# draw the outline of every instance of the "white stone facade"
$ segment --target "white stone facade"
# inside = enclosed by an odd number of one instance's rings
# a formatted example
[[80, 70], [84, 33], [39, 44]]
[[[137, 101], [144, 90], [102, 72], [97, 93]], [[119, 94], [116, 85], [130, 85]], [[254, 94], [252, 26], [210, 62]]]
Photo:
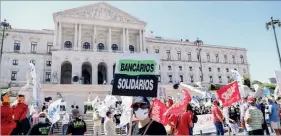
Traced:
[[[9, 83], [7, 82], [15, 83], [25, 81], [29, 62], [34, 61], [39, 76], [42, 83], [53, 83], [64, 84], [73, 83], [73, 76], [84, 77], [84, 84], [101, 84], [105, 81], [110, 82], [113, 78], [113, 68], [116, 56], [120, 53], [127, 52], [140, 52], [159, 53], [161, 57], [160, 74], [160, 82], [164, 84], [181, 81], [186, 82], [195, 82], [201, 80], [200, 64], [197, 58], [197, 47], [194, 42], [169, 40], [156, 37], [146, 37], [146, 23], [106, 3], [99, 3], [59, 12], [53, 14], [55, 30], [38, 30], [12, 29], [9, 33], [4, 42], [3, 54], [1, 68], [1, 82]], [[216, 84], [224, 84], [228, 83], [228, 78], [231, 78], [231, 69], [236, 69], [244, 76], [250, 77], [249, 66], [247, 59], [247, 50], [243, 48], [216, 46], [204, 44], [200, 46], [204, 81], [210, 81]]]

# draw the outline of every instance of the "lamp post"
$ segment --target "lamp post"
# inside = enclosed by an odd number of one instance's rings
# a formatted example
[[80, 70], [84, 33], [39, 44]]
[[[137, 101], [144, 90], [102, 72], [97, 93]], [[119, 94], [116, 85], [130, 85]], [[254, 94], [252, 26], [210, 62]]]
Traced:
[[8, 33], [5, 32], [10, 29], [11, 29], [11, 25], [7, 22], [5, 21], [7, 20], [5, 20], [1, 22], [1, 28], [2, 34], [1, 39], [2, 37], [1, 41], [1, 45], [0, 56], [0, 83], [1, 81], [1, 68], [2, 64], [1, 66], [2, 59], [3, 51], [4, 38], [9, 35], [8, 34]]
[[280, 69], [281, 67], [281, 59], [280, 52], [279, 48], [276, 34], [275, 30], [275, 26], [277, 23], [280, 28], [281, 26], [281, 22], [280, 22], [278, 18], [278, 20], [274, 20], [272, 16], [271, 18], [271, 21], [267, 23], [266, 24], [266, 29], [269, 30], [269, 26], [273, 26], [272, 27], [274, 33], [276, 45], [278, 55], [279, 59]]
[[197, 39], [194, 43], [195, 46], [196, 44], [197, 48], [196, 50], [198, 51], [197, 57], [200, 64], [201, 78], [201, 83], [203, 80], [203, 71], [201, 57], [201, 52], [202, 48], [199, 46], [203, 45], [203, 41], [201, 39], [200, 41], [198, 37]]

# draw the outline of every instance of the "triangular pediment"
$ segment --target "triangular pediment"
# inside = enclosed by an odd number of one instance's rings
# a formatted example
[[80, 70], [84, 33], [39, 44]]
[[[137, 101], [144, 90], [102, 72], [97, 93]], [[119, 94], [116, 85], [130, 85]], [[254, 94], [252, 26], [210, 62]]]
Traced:
[[145, 22], [140, 20], [133, 16], [117, 8], [112, 6], [105, 2], [99, 2], [101, 3], [97, 3], [89, 5], [76, 8], [54, 13], [55, 16], [59, 16], [77, 18], [82, 18], [89, 19], [102, 20], [115, 21], [131, 23], [137, 23], [146, 24]]

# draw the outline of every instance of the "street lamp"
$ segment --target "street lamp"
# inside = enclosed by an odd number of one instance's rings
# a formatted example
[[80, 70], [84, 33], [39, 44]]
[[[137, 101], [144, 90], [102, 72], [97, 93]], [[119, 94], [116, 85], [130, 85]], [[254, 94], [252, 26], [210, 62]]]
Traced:
[[8, 33], [6, 33], [6, 31], [11, 29], [11, 25], [7, 22], [6, 21], [6, 20], [2, 21], [1, 24], [2, 38], [1, 36], [2, 40], [1, 38], [1, 43], [0, 58], [0, 82], [1, 80], [1, 66], [2, 66], [1, 64], [2, 60], [1, 62], [2, 58], [3, 50], [4, 39], [7, 35], [8, 37]]
[[266, 29], [269, 30], [269, 26], [272, 26], [274, 33], [276, 45], [277, 50], [279, 59], [280, 66], [281, 68], [281, 59], [280, 52], [277, 39], [275, 30], [275, 26], [277, 23], [280, 28], [281, 26], [281, 22], [280, 22], [278, 18], [278, 20], [274, 20], [272, 16], [271, 18], [271, 21], [267, 23], [266, 24]]
[[200, 64], [201, 78], [201, 83], [203, 80], [203, 71], [201, 57], [201, 50], [202, 50], [200, 46], [203, 45], [203, 41], [198, 39], [197, 37], [197, 39], [194, 43], [195, 46], [196, 44], [197, 48], [196, 50], [198, 51], [197, 58]]

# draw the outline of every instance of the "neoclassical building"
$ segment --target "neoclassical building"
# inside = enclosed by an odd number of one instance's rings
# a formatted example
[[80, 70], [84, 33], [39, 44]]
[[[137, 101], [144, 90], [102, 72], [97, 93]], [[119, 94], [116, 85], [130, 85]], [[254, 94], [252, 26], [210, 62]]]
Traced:
[[12, 29], [4, 41], [3, 54], [1, 68], [1, 82], [16, 84], [26, 80], [26, 76], [29, 62], [34, 63], [39, 77], [42, 83], [47, 84], [75, 84], [79, 83], [86, 84], [103, 84], [106, 80], [108, 84], [113, 78], [116, 57], [121, 53], [136, 53], [140, 52], [157, 53], [160, 55], [161, 59], [159, 78], [159, 82], [162, 84], [181, 81], [190, 83], [200, 81], [202, 77], [203, 80], [216, 84], [227, 84], [231, 77], [231, 69], [235, 69], [239, 71], [241, 75], [250, 77], [249, 64], [247, 60], [247, 50], [244, 48], [218, 46], [203, 44], [199, 46], [201, 50], [201, 66], [198, 57], [198, 46], [194, 45], [194, 41], [182, 40], [170, 40], [155, 36], [146, 29], [146, 22], [138, 19], [123, 11], [104, 2], [84, 6], [55, 13], [53, 15], [55, 30], [42, 30]]

